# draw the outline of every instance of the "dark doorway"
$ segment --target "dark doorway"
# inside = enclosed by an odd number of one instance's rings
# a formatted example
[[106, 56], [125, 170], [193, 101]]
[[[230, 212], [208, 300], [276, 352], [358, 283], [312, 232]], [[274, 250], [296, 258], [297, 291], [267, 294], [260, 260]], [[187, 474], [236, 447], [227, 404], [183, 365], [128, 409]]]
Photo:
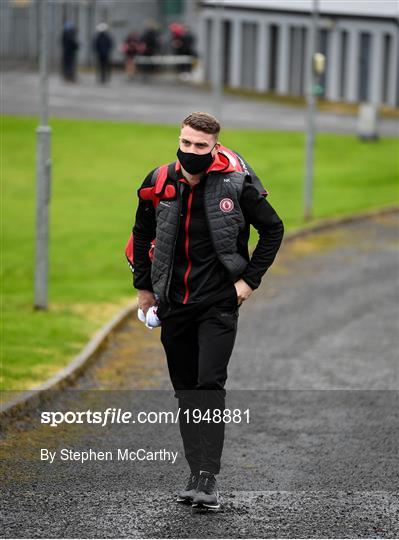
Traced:
[[392, 38], [390, 34], [384, 34], [383, 49], [383, 59], [382, 82], [381, 80], [382, 86], [382, 102], [387, 104], [389, 97], [388, 91], [389, 85], [389, 67], [391, 62], [392, 46]]
[[359, 78], [358, 95], [360, 101], [369, 101], [369, 83], [370, 61], [371, 37], [370, 33], [362, 32], [360, 35], [360, 51], [359, 74]]
[[347, 65], [348, 43], [348, 31], [341, 31], [341, 38], [340, 73], [339, 95], [341, 99], [345, 98], [347, 79]]
[[306, 29], [302, 27], [290, 27], [290, 64], [289, 83], [290, 93], [298, 96], [304, 94], [304, 81], [305, 59], [305, 45]]
[[231, 47], [232, 25], [231, 21], [223, 21], [223, 41], [222, 48], [223, 70], [223, 80], [222, 78], [224, 84], [228, 84], [230, 79], [230, 61], [231, 57], [230, 52]]
[[254, 23], [243, 23], [242, 30], [242, 54], [241, 77], [241, 84], [243, 88], [253, 89], [255, 86], [255, 76], [257, 60], [257, 25]]
[[269, 63], [269, 87], [271, 91], [276, 91], [277, 83], [277, 75], [278, 53], [278, 37], [279, 30], [277, 25], [271, 25], [270, 28]]

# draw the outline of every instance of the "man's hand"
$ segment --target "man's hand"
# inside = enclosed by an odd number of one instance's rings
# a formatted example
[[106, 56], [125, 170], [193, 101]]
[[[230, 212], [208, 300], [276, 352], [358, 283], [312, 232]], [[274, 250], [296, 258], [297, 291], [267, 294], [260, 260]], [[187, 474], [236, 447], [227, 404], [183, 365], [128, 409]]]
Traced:
[[246, 300], [249, 298], [253, 291], [253, 290], [243, 279], [239, 279], [234, 285], [236, 289], [238, 306], [239, 305], [240, 305]]
[[138, 307], [143, 310], [145, 316], [148, 310], [151, 306], [156, 305], [156, 300], [153, 292], [146, 290], [139, 290], [138, 293]]

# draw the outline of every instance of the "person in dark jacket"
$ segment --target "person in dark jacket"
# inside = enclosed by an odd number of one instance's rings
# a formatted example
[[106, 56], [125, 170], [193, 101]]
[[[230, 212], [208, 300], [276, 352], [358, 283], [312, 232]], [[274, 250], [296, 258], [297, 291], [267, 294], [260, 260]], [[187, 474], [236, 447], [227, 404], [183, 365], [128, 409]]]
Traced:
[[100, 83], [104, 84], [111, 79], [111, 55], [114, 43], [107, 24], [105, 23], [101, 23], [97, 25], [97, 31], [93, 43], [93, 48], [97, 58], [96, 66], [97, 70], [97, 78]]
[[62, 73], [65, 81], [72, 82], [76, 81], [76, 57], [79, 45], [76, 35], [76, 29], [72, 22], [65, 22], [61, 38], [62, 52]]
[[160, 36], [159, 25], [155, 20], [149, 19], [145, 22], [145, 27], [140, 37], [140, 40], [142, 44], [142, 54], [146, 56], [151, 56], [155, 55], [159, 53], [160, 43]]
[[[155, 55], [159, 54], [161, 41], [159, 26], [157, 22], [152, 19], [148, 19], [145, 24], [145, 27], [140, 37], [141, 50], [141, 54], [144, 56], [151, 57]], [[142, 72], [146, 75], [154, 72], [155, 68], [151, 63], [142, 65]]]
[[[225, 408], [225, 384], [227, 377], [227, 367], [235, 341], [239, 308], [259, 286], [263, 276], [274, 260], [283, 238], [283, 223], [266, 198], [267, 192], [253, 170], [240, 155], [221, 145], [218, 141], [220, 126], [216, 118], [205, 112], [196, 112], [183, 119], [177, 154], [178, 160], [163, 168], [164, 182], [160, 184], [161, 171], [156, 169], [148, 174], [138, 192], [139, 200], [134, 227], [134, 285], [138, 292], [138, 306], [146, 313], [149, 308], [157, 305], [157, 315], [161, 322], [161, 339], [166, 355], [170, 377], [180, 408], [179, 424], [185, 453], [190, 469], [187, 485], [178, 495], [178, 501], [218, 510], [220, 504], [215, 475], [219, 474], [224, 438], [224, 421], [219, 422]], [[259, 240], [251, 258], [248, 251], [250, 224], [258, 230]], [[151, 242], [156, 238], [152, 260], [149, 254]], [[201, 412], [200, 422], [194, 421], [194, 411]]]

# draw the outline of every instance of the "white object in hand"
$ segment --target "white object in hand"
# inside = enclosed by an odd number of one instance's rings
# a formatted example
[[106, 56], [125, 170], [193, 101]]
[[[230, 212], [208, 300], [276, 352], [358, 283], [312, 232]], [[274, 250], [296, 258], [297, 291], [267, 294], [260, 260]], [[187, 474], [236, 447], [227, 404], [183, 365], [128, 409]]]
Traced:
[[161, 326], [161, 322], [157, 316], [157, 307], [159, 306], [154, 305], [156, 306], [151, 306], [147, 311], [146, 316], [143, 311], [143, 310], [139, 308], [138, 311], [138, 317], [141, 322], [145, 323], [146, 326], [151, 329]]

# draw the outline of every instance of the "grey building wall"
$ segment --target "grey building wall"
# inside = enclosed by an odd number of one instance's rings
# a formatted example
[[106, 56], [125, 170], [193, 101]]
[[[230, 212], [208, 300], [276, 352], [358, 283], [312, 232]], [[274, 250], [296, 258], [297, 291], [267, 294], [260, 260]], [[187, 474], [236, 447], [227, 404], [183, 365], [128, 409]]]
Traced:
[[[113, 56], [114, 61], [122, 61], [123, 57], [118, 48], [130, 30], [142, 31], [146, 20], [153, 19], [158, 22], [166, 34], [168, 25], [171, 21], [185, 20], [194, 24], [198, 19], [197, 0], [48, 0], [49, 40], [50, 59], [53, 66], [57, 65], [61, 55], [60, 38], [64, 21], [68, 20], [74, 23], [78, 30], [78, 38], [80, 42], [80, 47], [78, 55], [78, 63], [82, 65], [90, 65], [92, 61], [92, 50], [91, 46], [96, 26], [99, 22], [107, 22], [116, 44]], [[38, 52], [38, 5], [40, 0], [0, 0], [0, 17], [1, 21], [0, 44], [0, 57], [5, 60], [17, 62], [36, 62]]]
[[[310, 34], [310, 16], [306, 13], [294, 13], [272, 10], [231, 9], [226, 7], [222, 10], [223, 32], [230, 28], [228, 38], [224, 37], [224, 53], [221, 59], [224, 83], [234, 88], [249, 88], [262, 92], [272, 91], [282, 95], [304, 95], [308, 86]], [[398, 22], [391, 18], [377, 18], [340, 15], [328, 16], [322, 15], [319, 20], [318, 49], [326, 55], [326, 71], [320, 80], [323, 90], [323, 95], [326, 99], [349, 102], [369, 101], [379, 105], [399, 106], [398, 69]], [[211, 61], [212, 27], [210, 23], [214, 17], [213, 7], [205, 6], [202, 11], [200, 31], [200, 52], [205, 65], [204, 74], [208, 79], [209, 65]]]

